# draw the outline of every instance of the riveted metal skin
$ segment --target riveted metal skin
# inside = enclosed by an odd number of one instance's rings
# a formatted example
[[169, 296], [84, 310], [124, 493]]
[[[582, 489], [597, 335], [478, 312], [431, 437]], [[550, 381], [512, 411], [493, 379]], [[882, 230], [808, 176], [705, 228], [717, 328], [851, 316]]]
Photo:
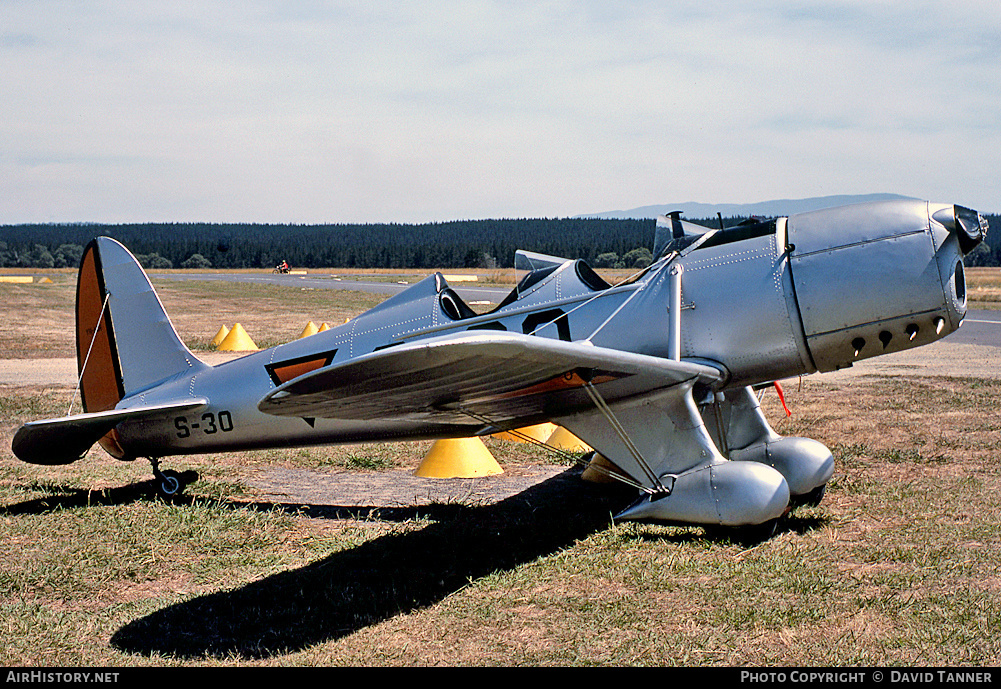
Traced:
[[437, 273], [340, 326], [214, 367], [203, 363], [181, 342], [144, 272], [126, 248], [111, 238], [98, 238], [86, 249], [80, 275], [77, 326], [84, 414], [27, 423], [15, 435], [13, 450], [22, 460], [46, 465], [72, 462], [96, 441], [121, 459], [334, 443], [474, 436], [549, 421], [564, 426], [610, 461], [640, 490], [640, 498], [622, 517], [738, 526], [764, 523], [783, 515], [793, 498], [820, 492], [834, 470], [829, 450], [811, 439], [779, 437], [766, 422], [751, 388], [785, 378], [850, 366], [856, 360], [934, 342], [959, 327], [967, 309], [962, 257], [983, 240], [987, 228], [982, 216], [961, 206], [901, 201], [844, 207], [708, 231], [674, 217], [660, 220], [653, 265], [625, 283], [610, 286], [583, 262], [524, 252], [517, 263], [531, 271], [495, 310], [478, 316]]

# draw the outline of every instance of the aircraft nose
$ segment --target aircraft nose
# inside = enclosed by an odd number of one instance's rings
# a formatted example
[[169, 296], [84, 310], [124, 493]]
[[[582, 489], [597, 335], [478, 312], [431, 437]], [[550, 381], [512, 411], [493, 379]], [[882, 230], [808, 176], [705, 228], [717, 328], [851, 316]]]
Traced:
[[964, 258], [976, 249], [985, 239], [988, 229], [988, 221], [976, 211], [959, 205], [947, 205], [943, 204], [939, 206], [929, 205], [930, 225], [933, 236], [941, 238], [948, 234], [948, 241], [940, 240], [936, 242], [937, 250], [936, 256], [942, 276], [945, 300], [949, 319], [952, 323], [949, 332], [959, 326], [967, 313], [967, 288], [964, 265]]
[[964, 256], [974, 250], [986, 237], [988, 229], [988, 221], [976, 211], [959, 205], [954, 205], [934, 212], [932, 216], [934, 220], [956, 235], [960, 248]]

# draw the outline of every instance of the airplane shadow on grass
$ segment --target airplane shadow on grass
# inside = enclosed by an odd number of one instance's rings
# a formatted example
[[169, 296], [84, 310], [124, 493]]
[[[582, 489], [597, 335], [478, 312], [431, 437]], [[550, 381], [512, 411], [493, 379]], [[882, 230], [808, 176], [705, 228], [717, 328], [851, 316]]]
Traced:
[[[609, 525], [612, 514], [629, 502], [624, 493], [581, 484], [578, 471], [569, 470], [508, 499], [486, 506], [439, 505], [374, 510], [379, 518], [404, 519], [420, 515], [430, 516], [432, 523], [419, 530], [382, 536], [298, 569], [283, 572], [229, 591], [214, 593], [173, 605], [128, 624], [113, 635], [110, 643], [122, 652], [191, 658], [226, 657], [262, 658], [292, 652], [347, 635], [384, 620], [435, 604], [470, 582], [498, 570], [505, 570], [557, 551]], [[313, 517], [343, 517], [345, 513], [366, 514], [369, 509], [310, 506], [308, 512]]]
[[[125, 625], [110, 638], [112, 647], [127, 653], [185, 658], [223, 657], [264, 658], [293, 652], [342, 637], [392, 617], [433, 605], [477, 579], [499, 570], [506, 570], [555, 552], [609, 526], [612, 515], [625, 507], [635, 494], [630, 489], [622, 490], [581, 482], [578, 470], [571, 469], [505, 500], [486, 506], [441, 505], [376, 509], [310, 505], [232, 504], [239, 508], [284, 509], [298, 513], [305, 511], [313, 518], [337, 518], [374, 513], [382, 520], [407, 520], [419, 515], [429, 517], [433, 523], [417, 531], [385, 535], [301, 568], [277, 574], [232, 590], [209, 594], [173, 605]], [[28, 513], [89, 504], [120, 504], [148, 498], [153, 488], [151, 481], [102, 492], [75, 491], [63, 496], [54, 495], [5, 509], [9, 513]], [[698, 531], [681, 532], [671, 538], [689, 540], [703, 538]], [[812, 527], [796, 517], [786, 528], [807, 529]]]

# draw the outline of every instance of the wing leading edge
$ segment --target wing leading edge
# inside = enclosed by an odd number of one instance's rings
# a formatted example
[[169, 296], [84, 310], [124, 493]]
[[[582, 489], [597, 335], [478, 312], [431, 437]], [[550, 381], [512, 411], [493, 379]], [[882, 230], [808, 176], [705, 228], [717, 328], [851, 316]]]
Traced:
[[466, 332], [402, 344], [308, 373], [279, 386], [260, 401], [259, 410], [272, 415], [355, 420], [405, 420], [419, 422], [474, 424], [488, 418], [491, 424], [511, 426], [529, 420], [564, 415], [593, 405], [584, 387], [593, 384], [607, 402], [644, 395], [691, 381], [712, 385], [723, 379], [720, 371], [708, 366], [592, 346], [581, 342], [569, 342], [513, 333], [472, 333]]

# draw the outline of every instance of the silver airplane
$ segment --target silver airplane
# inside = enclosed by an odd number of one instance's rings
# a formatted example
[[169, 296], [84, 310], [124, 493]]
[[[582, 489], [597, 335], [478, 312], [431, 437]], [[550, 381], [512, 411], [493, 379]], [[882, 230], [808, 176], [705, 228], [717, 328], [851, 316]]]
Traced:
[[77, 344], [83, 414], [23, 424], [12, 442], [13, 453], [26, 462], [49, 465], [75, 462], [96, 442], [118, 460], [149, 458], [163, 493], [181, 490], [177, 473], [159, 470], [160, 458], [175, 455], [323, 444], [477, 436], [549, 421], [568, 429], [607, 459], [606, 472], [637, 489], [637, 498], [619, 518], [740, 527], [772, 524], [796, 504], [818, 504], [835, 469], [831, 451], [817, 440], [777, 435], [764, 418], [755, 390], [781, 379], [848, 367], [858, 360], [932, 343], [960, 327], [967, 308], [963, 258], [986, 237], [987, 223], [976, 211], [952, 205], [894, 201], [834, 208], [712, 230], [686, 222], [676, 213], [658, 219], [652, 265], [624, 282], [610, 286], [584, 262], [519, 251], [515, 266], [530, 270], [497, 309], [478, 316], [437, 273], [339, 327], [215, 366], [200, 361], [180, 340], [142, 268], [126, 248], [106, 236], [91, 241], [82, 258], [77, 289]]

